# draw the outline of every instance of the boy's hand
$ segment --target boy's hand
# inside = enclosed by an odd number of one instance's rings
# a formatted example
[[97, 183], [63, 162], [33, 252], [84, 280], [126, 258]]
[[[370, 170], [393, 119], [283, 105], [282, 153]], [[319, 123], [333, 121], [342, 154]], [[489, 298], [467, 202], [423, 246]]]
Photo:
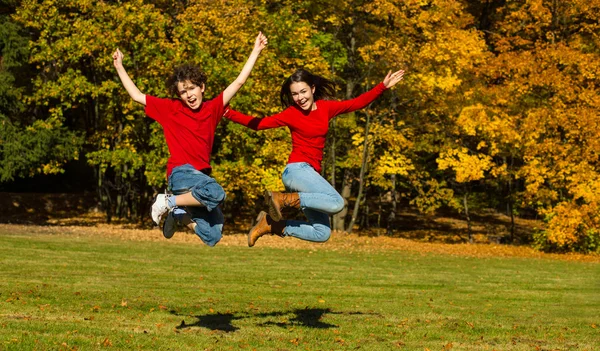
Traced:
[[256, 38], [254, 46], [254, 50], [256, 50], [259, 52], [263, 50], [267, 45], [268, 44], [268, 40], [266, 36], [261, 32], [260, 31], [258, 35]]
[[115, 67], [116, 68], [120, 68], [122, 67], [123, 53], [118, 49], [116, 49], [112, 56], [113, 56], [113, 63]]
[[390, 70], [384, 79], [383, 82], [386, 88], [390, 88], [397, 84], [398, 82], [402, 80], [404, 74], [404, 70], [399, 70], [393, 73]]

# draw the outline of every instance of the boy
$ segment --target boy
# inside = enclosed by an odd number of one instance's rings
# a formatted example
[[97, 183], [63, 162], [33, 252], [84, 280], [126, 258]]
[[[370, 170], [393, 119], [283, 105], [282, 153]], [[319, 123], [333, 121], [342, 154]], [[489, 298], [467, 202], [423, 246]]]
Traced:
[[[163, 233], [166, 238], [171, 238], [174, 234], [177, 221], [189, 227], [209, 246], [214, 246], [221, 239], [224, 218], [218, 205], [225, 200], [225, 191], [211, 176], [210, 155], [214, 139], [214, 132], [230, 100], [246, 81], [260, 53], [267, 46], [267, 38], [260, 32], [256, 38], [253, 50], [238, 77], [222, 92], [212, 100], [203, 101], [206, 81], [206, 76], [198, 67], [187, 65], [176, 68], [167, 83], [169, 92], [180, 99], [162, 99], [143, 94], [129, 77], [122, 64], [123, 54], [117, 49], [113, 55], [113, 62], [122, 83], [133, 100], [145, 106], [145, 113], [162, 125], [170, 156], [167, 165], [168, 186], [174, 195], [158, 194], [151, 210], [152, 220], [158, 225], [163, 215], [168, 212], [163, 228]], [[187, 207], [187, 212], [175, 207]]]

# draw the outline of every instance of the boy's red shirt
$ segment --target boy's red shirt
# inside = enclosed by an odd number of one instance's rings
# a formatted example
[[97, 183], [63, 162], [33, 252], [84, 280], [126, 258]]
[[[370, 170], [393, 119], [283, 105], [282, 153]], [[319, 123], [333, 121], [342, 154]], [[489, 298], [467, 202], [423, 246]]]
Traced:
[[223, 100], [223, 92], [215, 98], [207, 101], [203, 101], [198, 111], [193, 111], [179, 99], [164, 99], [147, 95], [145, 113], [160, 124], [163, 128], [166, 141], [170, 154], [167, 165], [167, 177], [171, 174], [173, 168], [185, 164], [190, 164], [198, 170], [210, 168], [210, 156], [214, 140], [215, 130], [224, 113]]
[[288, 159], [288, 163], [303, 162], [309, 163], [317, 172], [321, 172], [321, 163], [330, 120], [339, 114], [348, 113], [363, 108], [372, 102], [386, 90], [385, 85], [381, 83], [372, 89], [353, 99], [341, 101], [325, 100], [314, 101], [318, 109], [310, 111], [304, 111], [295, 105], [289, 107], [280, 113], [263, 118], [255, 118], [230, 109], [225, 114], [226, 118], [255, 130], [260, 130], [287, 126], [291, 132], [292, 140], [292, 151]]

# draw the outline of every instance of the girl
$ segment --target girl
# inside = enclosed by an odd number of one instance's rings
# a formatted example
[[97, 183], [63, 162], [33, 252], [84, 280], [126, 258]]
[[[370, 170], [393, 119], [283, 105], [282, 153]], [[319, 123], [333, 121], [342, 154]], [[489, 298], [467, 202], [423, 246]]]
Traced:
[[[327, 100], [334, 96], [334, 85], [331, 81], [302, 69], [295, 72], [283, 83], [280, 94], [281, 103], [286, 109], [278, 114], [260, 119], [229, 109], [224, 115], [231, 120], [255, 130], [261, 130], [286, 126], [290, 129], [292, 140], [292, 151], [282, 175], [282, 181], [288, 192], [282, 193], [267, 191], [265, 197], [269, 208], [267, 213], [262, 211], [257, 218], [257, 223], [248, 233], [248, 244], [251, 248], [261, 236], [269, 233], [281, 236], [290, 236], [309, 241], [322, 242], [329, 240], [331, 230], [328, 216], [343, 210], [344, 202], [340, 194], [320, 175], [323, 150], [330, 120], [336, 116], [363, 108], [372, 102], [386, 90], [397, 84], [403, 77], [404, 71], [388, 72], [383, 81], [371, 90], [351, 100], [339, 101]], [[282, 220], [281, 210], [284, 206], [301, 209], [309, 221]]]

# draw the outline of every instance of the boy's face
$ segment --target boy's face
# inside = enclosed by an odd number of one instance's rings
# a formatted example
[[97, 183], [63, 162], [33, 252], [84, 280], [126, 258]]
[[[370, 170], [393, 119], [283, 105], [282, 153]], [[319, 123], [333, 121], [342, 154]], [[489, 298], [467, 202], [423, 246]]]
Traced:
[[195, 110], [199, 109], [202, 103], [204, 88], [204, 84], [200, 87], [188, 80], [181, 82], [181, 81], [177, 83], [177, 87], [179, 95], [181, 99], [190, 109]]

